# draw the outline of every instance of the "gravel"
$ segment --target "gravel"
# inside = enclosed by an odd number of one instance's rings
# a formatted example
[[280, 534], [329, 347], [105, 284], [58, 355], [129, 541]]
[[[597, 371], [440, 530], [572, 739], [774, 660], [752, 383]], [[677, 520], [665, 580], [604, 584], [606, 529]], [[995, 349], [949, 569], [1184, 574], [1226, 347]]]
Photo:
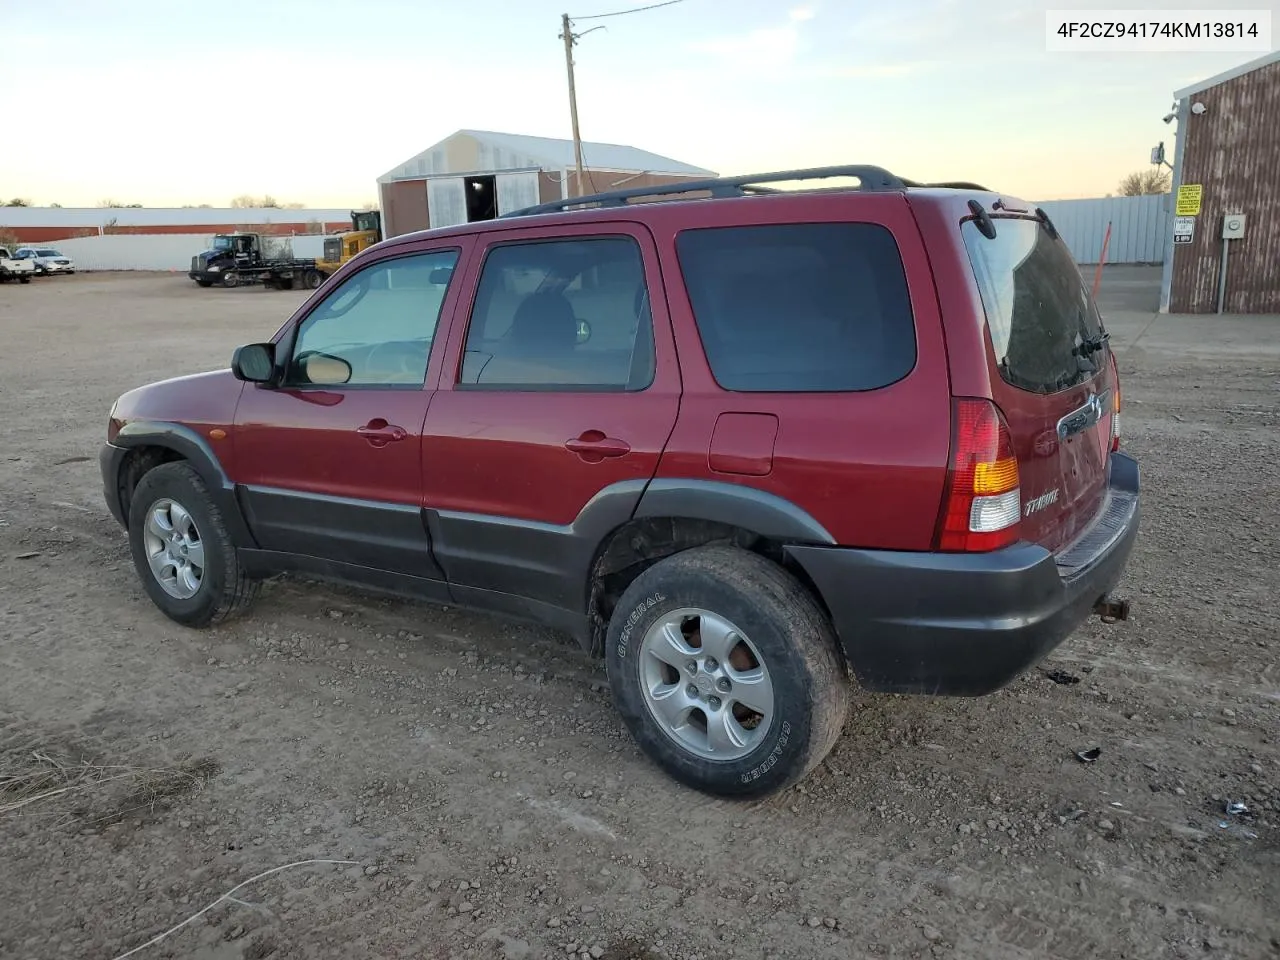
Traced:
[[[198, 633], [163, 619], [142, 593], [122, 533], [104, 510], [96, 458], [112, 399], [137, 383], [225, 364], [236, 344], [264, 339], [304, 300], [303, 293], [196, 288], [180, 276], [83, 276], [0, 289], [0, 370], [0, 630], [0, 771], [45, 755], [153, 771], [207, 757], [210, 775], [157, 797], [115, 782], [0, 817], [0, 956], [118, 957], [263, 870], [309, 858], [357, 860], [359, 866], [303, 865], [258, 881], [161, 944], [174, 957], [443, 956], [516, 960], [554, 955], [642, 960], [833, 960], [856, 956], [1201, 956], [1269, 956], [1280, 935], [1280, 876], [1271, 853], [1280, 841], [1280, 703], [1275, 698], [1275, 659], [1280, 627], [1280, 474], [1280, 346], [1273, 321], [1139, 316], [1111, 324], [1125, 386], [1124, 446], [1141, 458], [1146, 495], [1142, 533], [1120, 592], [1134, 603], [1126, 624], [1086, 623], [1041, 666], [1081, 679], [1065, 686], [1034, 670], [989, 697], [950, 700], [860, 695], [836, 750], [797, 790], [758, 805], [713, 801], [676, 784], [641, 756], [612, 708], [602, 668], [552, 632], [457, 610], [287, 579], [269, 582], [250, 616]], [[1103, 289], [1121, 289], [1129, 273], [1107, 271]], [[1246, 803], [1250, 816], [1225, 817], [1227, 799]], [[1097, 744], [1099, 760], [1082, 765], [1074, 752]]]

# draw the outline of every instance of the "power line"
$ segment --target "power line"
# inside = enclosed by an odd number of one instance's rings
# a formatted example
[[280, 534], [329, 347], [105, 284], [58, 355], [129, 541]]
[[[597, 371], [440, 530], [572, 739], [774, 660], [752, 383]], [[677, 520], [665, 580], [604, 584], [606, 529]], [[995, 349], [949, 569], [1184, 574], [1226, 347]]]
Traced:
[[579, 20], [593, 20], [641, 12], [668, 6], [683, 2], [685, 0], [665, 0], [665, 2], [657, 3], [625, 10], [602, 14], [577, 17], [569, 18], [574, 21]]

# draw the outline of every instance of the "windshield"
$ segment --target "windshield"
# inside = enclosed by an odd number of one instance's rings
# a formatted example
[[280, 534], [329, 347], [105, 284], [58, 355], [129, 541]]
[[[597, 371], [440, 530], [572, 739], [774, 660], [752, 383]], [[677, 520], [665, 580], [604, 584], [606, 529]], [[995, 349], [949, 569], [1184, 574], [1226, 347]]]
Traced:
[[60, 257], [62, 256], [60, 252], [54, 249], [48, 248], [37, 250], [36, 255], [40, 257]]
[[1069, 248], [1036, 219], [993, 218], [997, 236], [987, 239], [972, 220], [964, 223], [961, 229], [983, 303], [992, 342], [1002, 378], [1011, 385], [1033, 393], [1050, 394], [1079, 385], [1096, 375], [1103, 361], [1098, 338], [1103, 332], [1101, 317]]
[[233, 245], [232, 238], [225, 236], [216, 236], [213, 240], [212, 249], [217, 250], [223, 250], [232, 249]]

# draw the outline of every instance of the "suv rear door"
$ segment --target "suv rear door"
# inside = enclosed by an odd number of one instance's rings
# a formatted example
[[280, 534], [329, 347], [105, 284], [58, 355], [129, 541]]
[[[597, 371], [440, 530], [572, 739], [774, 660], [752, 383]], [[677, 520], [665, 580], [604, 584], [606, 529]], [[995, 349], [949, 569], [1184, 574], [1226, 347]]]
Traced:
[[1008, 422], [1019, 467], [1023, 537], [1056, 552], [1074, 540], [1095, 517], [1105, 496], [1116, 383], [1101, 316], [1067, 246], [1047, 224], [1034, 217], [992, 216], [995, 237], [984, 236], [976, 219], [966, 219], [960, 229], [985, 311], [992, 397]]
[[424, 495], [435, 553], [459, 602], [482, 599], [487, 607], [527, 612], [529, 601], [582, 614], [589, 566], [602, 536], [630, 517], [655, 469], [676, 419], [681, 385], [653, 241], [646, 228], [634, 222], [598, 222], [482, 232], [461, 292], [463, 297], [449, 341], [439, 388], [427, 417], [423, 448]]

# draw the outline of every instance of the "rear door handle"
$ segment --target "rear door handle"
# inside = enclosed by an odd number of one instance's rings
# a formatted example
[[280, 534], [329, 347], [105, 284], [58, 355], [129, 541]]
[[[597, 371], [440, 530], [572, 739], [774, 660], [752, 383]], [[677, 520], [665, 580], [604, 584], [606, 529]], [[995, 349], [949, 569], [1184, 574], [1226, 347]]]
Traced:
[[585, 432], [577, 438], [571, 439], [565, 442], [565, 448], [590, 462], [598, 462], [605, 458], [624, 456], [630, 452], [630, 445], [623, 440], [606, 436], [601, 431], [594, 430]]
[[374, 446], [379, 447], [384, 446], [388, 443], [407, 439], [408, 431], [397, 425], [390, 424], [384, 419], [376, 418], [364, 426], [357, 428], [356, 432]]

